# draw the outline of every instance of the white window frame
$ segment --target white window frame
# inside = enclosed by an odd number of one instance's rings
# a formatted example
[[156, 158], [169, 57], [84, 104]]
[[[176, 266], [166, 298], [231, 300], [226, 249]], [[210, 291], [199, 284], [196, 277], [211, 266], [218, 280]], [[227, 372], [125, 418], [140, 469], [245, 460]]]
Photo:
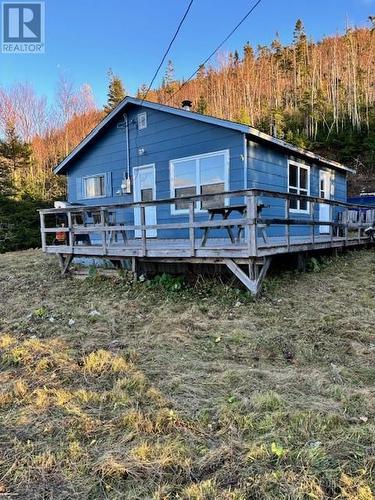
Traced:
[[142, 113], [138, 113], [137, 118], [138, 130], [141, 130], [147, 128], [147, 112], [140, 112]]
[[[307, 172], [307, 196], [310, 196], [310, 173], [311, 175], [310, 165], [292, 160], [288, 160], [288, 176], [287, 174], [288, 181], [287, 190], [288, 188], [288, 193], [293, 194], [301, 195], [300, 188], [300, 168], [304, 168]], [[298, 186], [291, 186], [289, 176], [290, 178], [290, 165], [296, 166], [298, 170], [297, 173], [297, 178]], [[290, 212], [297, 213], [306, 214], [310, 214], [310, 202], [307, 202], [307, 206], [306, 210], [298, 208], [289, 208]], [[297, 193], [290, 193], [290, 188], [297, 190]], [[301, 189], [305, 191], [305, 187]], [[299, 204], [299, 200], [297, 200], [298, 206]]]
[[[106, 191], [107, 192], [106, 178], [106, 174], [104, 173], [98, 173], [100, 174], [91, 175], [83, 177], [82, 178], [82, 191], [83, 199], [94, 199], [103, 198], [107, 197]], [[86, 181], [89, 179], [96, 178], [99, 177], [103, 177], [104, 181], [103, 183], [104, 189], [104, 193], [103, 195], [93, 196], [87, 196], [86, 185]]]
[[[206, 153], [169, 160], [170, 182], [170, 192], [171, 198], [175, 198], [174, 173], [175, 164], [181, 162], [192, 160], [196, 160], [195, 184], [183, 187], [191, 187], [195, 186], [196, 190], [196, 195], [201, 195], [200, 190], [201, 186], [200, 179], [200, 168], [196, 166], [198, 160], [218, 155], [224, 155], [224, 189], [226, 192], [229, 188], [229, 176], [230, 156], [229, 149]], [[175, 204], [171, 204], [171, 214], [174, 215], [189, 214], [189, 209], [176, 209]], [[195, 213], [207, 213], [207, 209], [202, 209], [200, 201], [196, 203]], [[228, 204], [228, 199], [225, 199], [225, 204]]]

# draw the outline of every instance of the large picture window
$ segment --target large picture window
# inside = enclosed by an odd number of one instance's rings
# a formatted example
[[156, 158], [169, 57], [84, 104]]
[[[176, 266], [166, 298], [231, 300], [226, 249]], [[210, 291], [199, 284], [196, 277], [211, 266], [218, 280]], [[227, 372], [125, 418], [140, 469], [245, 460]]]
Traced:
[[96, 198], [105, 196], [105, 175], [95, 175], [97, 176], [85, 177], [83, 180], [83, 192], [84, 198]]
[[[288, 183], [288, 189], [289, 193], [304, 195], [309, 195], [309, 167], [310, 166], [294, 162], [289, 162]], [[294, 200], [294, 199], [290, 201], [290, 209], [295, 212], [308, 213], [309, 211], [309, 203], [304, 200]]]
[[[173, 160], [170, 163], [171, 189], [171, 197], [176, 198], [205, 194], [223, 193], [228, 187], [229, 151], [222, 151]], [[224, 200], [222, 196], [214, 196], [204, 201], [196, 203], [196, 210], [204, 210], [224, 204]], [[189, 201], [181, 200], [172, 207], [172, 213], [178, 214], [188, 212]]]

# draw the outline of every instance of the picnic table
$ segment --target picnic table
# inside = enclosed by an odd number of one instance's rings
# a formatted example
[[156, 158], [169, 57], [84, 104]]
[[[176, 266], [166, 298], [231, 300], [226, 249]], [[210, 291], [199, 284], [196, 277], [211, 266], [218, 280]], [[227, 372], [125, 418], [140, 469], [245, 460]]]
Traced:
[[[102, 219], [102, 214], [100, 210], [95, 209], [91, 210], [89, 209], [82, 213], [73, 213], [73, 225], [83, 226], [86, 227], [92, 225], [100, 226], [104, 222], [104, 226], [112, 226], [116, 225], [116, 211], [104, 211], [104, 221]], [[85, 233], [76, 234], [74, 240], [75, 243], [81, 243], [85, 245], [90, 245], [92, 244], [89, 232]], [[110, 244], [117, 240], [117, 236], [116, 231], [109, 230], [109, 242]], [[125, 244], [126, 242], [126, 235], [125, 231], [120, 231]]]
[[[247, 208], [245, 204], [240, 204], [236, 205], [228, 205], [224, 206], [207, 208], [208, 216], [208, 221], [214, 220], [217, 215], [221, 217], [221, 220], [228, 220], [228, 219], [232, 213], [238, 213], [242, 218], [246, 216]], [[226, 230], [230, 239], [232, 244], [240, 240], [241, 234], [244, 230], [244, 225], [242, 224], [240, 225], [230, 225], [222, 227], [223, 226], [207, 226], [203, 228], [202, 246], [205, 246], [208, 238], [209, 231], [212, 229], [220, 229], [222, 228]], [[257, 205], [257, 214], [259, 215], [262, 209], [269, 206], [261, 203]], [[265, 226], [258, 225], [262, 230], [262, 237], [266, 243], [266, 236], [264, 232]], [[233, 234], [233, 228], [237, 226], [237, 233], [235, 237]]]

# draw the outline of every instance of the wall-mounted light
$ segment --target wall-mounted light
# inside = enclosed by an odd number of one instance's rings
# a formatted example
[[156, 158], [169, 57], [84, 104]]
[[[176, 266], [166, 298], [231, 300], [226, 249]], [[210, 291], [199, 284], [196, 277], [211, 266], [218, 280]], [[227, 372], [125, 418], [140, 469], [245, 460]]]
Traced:
[[138, 150], [138, 155], [141, 156], [145, 154], [145, 149], [143, 147], [139, 147]]

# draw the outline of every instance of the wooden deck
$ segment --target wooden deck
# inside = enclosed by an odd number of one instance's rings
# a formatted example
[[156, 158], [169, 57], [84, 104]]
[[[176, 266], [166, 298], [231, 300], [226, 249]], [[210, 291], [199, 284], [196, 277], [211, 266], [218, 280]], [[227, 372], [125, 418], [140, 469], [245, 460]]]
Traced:
[[[163, 205], [170, 206], [181, 199], [156, 200], [149, 202], [103, 206], [71, 206], [67, 208], [40, 210], [43, 252], [54, 253], [59, 256], [63, 273], [67, 271], [72, 260], [75, 256], [101, 257], [113, 260], [132, 259], [134, 272], [139, 260], [154, 260], [162, 262], [220, 263], [226, 265], [252, 292], [257, 293], [261, 284], [262, 272], [268, 268], [271, 257], [278, 254], [307, 252], [332, 248], [355, 247], [368, 244], [370, 240], [364, 231], [374, 219], [375, 213], [373, 207], [343, 203], [313, 197], [258, 190], [243, 190], [235, 192], [219, 193], [227, 215], [227, 207], [242, 200], [244, 209], [235, 217], [214, 219], [212, 214], [221, 211], [216, 208], [205, 214], [195, 212], [196, 201], [218, 200], [216, 194], [183, 198], [189, 208], [183, 217], [178, 217], [179, 222], [173, 222], [154, 224], [147, 223], [147, 207], [155, 207], [156, 212]], [[297, 213], [290, 207], [302, 200], [309, 207], [304, 214]], [[65, 241], [56, 244], [55, 237], [58, 232], [66, 235]], [[321, 203], [325, 206], [327, 217], [319, 221]], [[134, 210], [139, 216], [140, 224], [134, 224]], [[109, 216], [116, 213], [122, 214], [120, 220]], [[149, 231], [156, 231], [157, 237], [149, 237]], [[248, 265], [248, 274], [239, 267]], [[63, 227], [55, 221], [65, 220]]]

